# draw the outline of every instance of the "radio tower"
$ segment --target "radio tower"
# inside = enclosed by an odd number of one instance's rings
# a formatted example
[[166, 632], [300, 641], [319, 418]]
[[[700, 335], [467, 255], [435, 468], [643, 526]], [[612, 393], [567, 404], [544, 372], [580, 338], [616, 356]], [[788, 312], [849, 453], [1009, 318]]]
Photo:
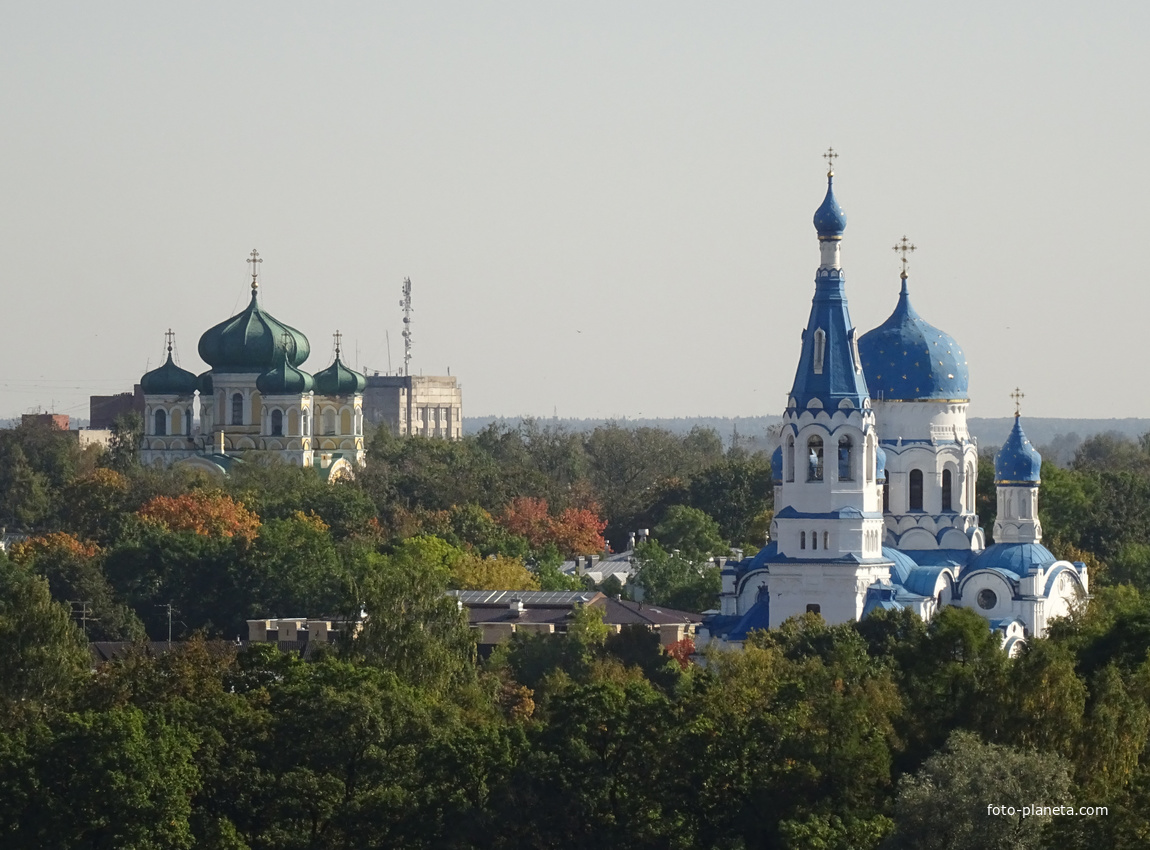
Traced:
[[410, 278], [405, 278], [402, 289], [403, 299], [399, 302], [404, 312], [404, 327], [402, 334], [404, 341], [404, 377], [410, 374], [409, 367], [411, 356], [412, 337], [411, 332], [411, 315], [412, 311], [411, 292], [411, 283]]

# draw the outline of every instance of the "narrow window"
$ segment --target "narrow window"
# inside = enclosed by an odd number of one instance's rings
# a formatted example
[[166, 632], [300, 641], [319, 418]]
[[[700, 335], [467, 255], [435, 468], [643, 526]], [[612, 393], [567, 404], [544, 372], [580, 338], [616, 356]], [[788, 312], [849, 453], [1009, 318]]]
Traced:
[[786, 470], [786, 481], [791, 482], [795, 480], [794, 474], [795, 462], [795, 442], [793, 434], [787, 437], [787, 446], [785, 454], [784, 463]]
[[326, 435], [335, 435], [335, 425], [336, 419], [334, 410], [329, 408], [323, 412], [322, 417], [323, 433]]
[[812, 436], [808, 442], [808, 481], [823, 481], [823, 440], [817, 436]]
[[813, 352], [813, 368], [815, 374], [822, 374], [824, 363], [825, 339], [825, 332], [820, 328], [815, 331], [813, 342], [814, 347]]
[[967, 492], [966, 504], [967, 510], [973, 512], [975, 503], [975, 478], [974, 467], [971, 465], [967, 465], [966, 472], [966, 494]]
[[806, 549], [806, 531], [802, 531], [800, 534], [800, 549]]
[[232, 397], [232, 425], [243, 425], [243, 396], [239, 393], [235, 393]]
[[840, 438], [838, 445], [838, 476], [839, 480], [846, 481], [852, 480], [852, 442], [849, 436], [844, 436]]
[[192, 428], [193, 414], [191, 409], [186, 409], [184, 416], [184, 424], [185, 426], [184, 431], [185, 435], [190, 436], [192, 435]]
[[923, 509], [923, 473], [918, 468], [910, 471], [909, 480], [909, 510], [913, 512], [921, 512]]
[[866, 470], [865, 478], [868, 483], [874, 480], [876, 464], [873, 438], [868, 437], [866, 441], [866, 454], [865, 458]]
[[952, 472], [948, 469], [944, 469], [942, 473], [942, 512], [950, 512], [953, 510], [952, 505]]
[[154, 416], [154, 434], [160, 436], [166, 436], [166, 431], [167, 417], [165, 411], [161, 409], [156, 409]]
[[271, 416], [271, 432], [273, 436], [283, 436], [283, 412], [277, 409], [272, 411]]
[[818, 535], [817, 531], [811, 531], [812, 550], [818, 550]]
[[829, 547], [829, 532], [824, 530], [823, 535], [823, 549], [828, 551]]
[[882, 508], [884, 513], [890, 513], [890, 498], [889, 483], [884, 482], [882, 486]]

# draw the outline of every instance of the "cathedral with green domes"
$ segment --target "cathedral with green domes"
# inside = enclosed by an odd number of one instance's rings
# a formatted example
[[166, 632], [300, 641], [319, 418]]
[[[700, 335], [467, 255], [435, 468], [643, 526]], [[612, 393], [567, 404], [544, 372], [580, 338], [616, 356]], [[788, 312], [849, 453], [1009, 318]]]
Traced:
[[367, 377], [341, 363], [338, 331], [333, 363], [313, 375], [301, 369], [311, 351], [307, 336], [264, 311], [259, 304], [258, 253], [254, 249], [248, 262], [252, 264], [251, 299], [245, 310], [207, 330], [199, 339], [198, 354], [212, 368], [198, 376], [174, 363], [170, 331], [166, 362], [142, 376], [140, 384], [144, 397], [144, 432], [141, 459], [145, 465], [165, 467], [178, 463], [224, 473], [236, 462], [261, 456], [273, 457], [296, 466], [316, 468], [331, 478], [353, 474], [364, 463], [363, 398]]

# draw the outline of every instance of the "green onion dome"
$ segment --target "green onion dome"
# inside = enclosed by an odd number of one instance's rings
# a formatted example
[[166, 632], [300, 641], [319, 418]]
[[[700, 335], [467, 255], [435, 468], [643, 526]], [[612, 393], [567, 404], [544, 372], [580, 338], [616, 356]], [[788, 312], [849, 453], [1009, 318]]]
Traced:
[[159, 368], [150, 371], [143, 375], [140, 381], [141, 388], [144, 394], [151, 395], [167, 395], [190, 396], [198, 389], [198, 380], [195, 374], [181, 368], [175, 364], [172, 355], [172, 347], [169, 343], [167, 360]]
[[366, 386], [366, 376], [345, 366], [341, 361], [337, 350], [334, 362], [327, 368], [315, 374], [315, 390], [317, 394], [332, 396], [341, 395], [349, 395], [363, 392]]
[[277, 361], [271, 368], [259, 375], [256, 382], [257, 388], [262, 395], [297, 395], [311, 391], [315, 382], [311, 375], [298, 369], [289, 362], [286, 349], [281, 347], [277, 355]]
[[259, 307], [258, 293], [253, 286], [251, 301], [245, 310], [208, 330], [201, 336], [198, 347], [200, 357], [218, 372], [263, 372], [276, 364], [278, 355], [283, 349], [291, 366], [298, 368], [310, 355], [310, 345], [303, 333], [280, 322]]
[[205, 395], [211, 395], [213, 392], [213, 380], [210, 370], [201, 374], [198, 378], [198, 388], [202, 396]]

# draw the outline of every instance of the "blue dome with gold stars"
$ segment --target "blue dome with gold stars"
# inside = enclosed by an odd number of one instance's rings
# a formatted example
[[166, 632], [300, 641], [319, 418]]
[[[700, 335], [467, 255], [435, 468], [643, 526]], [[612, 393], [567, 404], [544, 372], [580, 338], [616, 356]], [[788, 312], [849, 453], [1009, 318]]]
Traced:
[[814, 214], [813, 222], [818, 234], [820, 241], [841, 239], [846, 227], [846, 217], [833, 194], [833, 171], [828, 176], [828, 186], [824, 200]]
[[968, 369], [965, 354], [952, 337], [923, 320], [910, 304], [905, 276], [896, 310], [883, 324], [863, 335], [857, 344], [871, 398], [878, 400], [921, 401], [968, 401]]
[[995, 457], [995, 484], [1000, 485], [1016, 485], [1031, 486], [1040, 484], [1041, 456], [1023, 432], [1020, 422], [1020, 417], [1016, 414], [1014, 425], [1005, 443]]

